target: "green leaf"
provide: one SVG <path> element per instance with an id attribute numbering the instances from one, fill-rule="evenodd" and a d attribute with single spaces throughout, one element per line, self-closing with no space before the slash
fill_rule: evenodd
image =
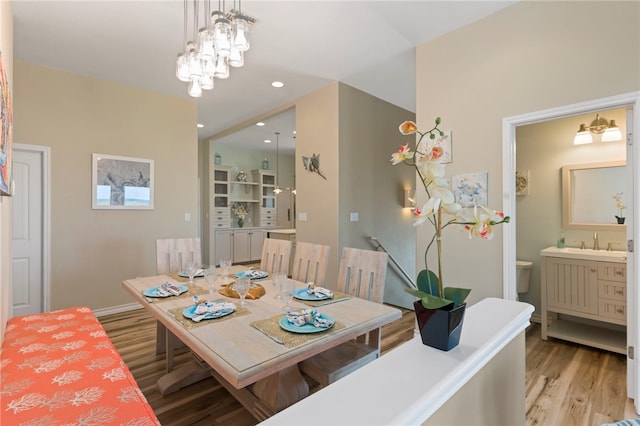
<path id="1" fill-rule="evenodd" d="M 437 276 L 434 272 L 425 269 L 419 272 L 417 279 L 417 283 L 418 289 L 427 294 L 432 295 L 438 297 L 440 296 L 439 292 L 438 285 L 439 280 Z"/>
<path id="2" fill-rule="evenodd" d="M 438 297 L 430 295 L 425 295 L 421 300 L 422 304 L 425 308 L 432 309 L 437 309 L 448 305 L 453 303 L 452 301 Z"/>
<path id="3" fill-rule="evenodd" d="M 469 289 L 448 287 L 444 289 L 444 297 L 454 302 L 456 306 L 462 305 L 472 290 Z"/>

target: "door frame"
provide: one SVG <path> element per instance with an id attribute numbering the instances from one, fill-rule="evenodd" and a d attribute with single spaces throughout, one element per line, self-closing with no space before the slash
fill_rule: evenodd
<path id="1" fill-rule="evenodd" d="M 51 191 L 50 185 L 51 179 L 51 158 L 50 147 L 37 145 L 14 143 L 12 149 L 15 151 L 27 152 L 40 154 L 42 162 L 42 240 L 42 305 L 45 312 L 50 310 L 51 298 L 50 286 L 51 272 L 50 262 L 51 250 L 51 201 L 50 197 Z"/>
<path id="2" fill-rule="evenodd" d="M 627 154 L 627 163 L 632 169 L 627 176 L 627 186 L 631 188 L 634 202 L 640 201 L 640 185 L 634 185 L 638 180 L 640 164 L 640 150 L 633 150 L 632 135 L 639 135 L 640 121 L 640 91 L 609 97 L 503 118 L 502 125 L 503 149 L 502 156 L 503 170 L 503 210 L 510 213 L 512 225 L 504 228 L 503 237 L 503 298 L 510 300 L 517 300 L 516 283 L 516 201 L 514 176 L 516 171 L 516 127 L 587 113 L 594 113 L 604 109 L 631 108 L 632 119 L 631 130 L 627 125 Z M 637 248 L 627 258 L 628 280 L 627 313 L 627 346 L 633 346 L 638 352 L 640 313 L 638 308 L 640 305 L 640 292 L 636 289 L 640 282 L 637 265 L 640 258 Z M 635 379 L 639 370 L 635 359 L 627 358 L 627 396 L 635 400 L 637 413 L 640 393 L 638 388 L 640 380 Z M 627 240 L 640 241 L 639 228 L 635 223 L 640 223 L 640 209 L 634 209 L 631 222 L 627 229 Z"/>

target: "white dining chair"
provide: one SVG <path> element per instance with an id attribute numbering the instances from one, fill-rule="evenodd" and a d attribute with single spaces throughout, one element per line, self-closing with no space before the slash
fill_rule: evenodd
<path id="1" fill-rule="evenodd" d="M 201 252 L 201 245 L 200 238 L 194 238 L 160 239 L 156 240 L 156 274 L 176 273 L 185 270 L 187 261 L 191 261 L 199 267 L 202 261 Z"/>
<path id="2" fill-rule="evenodd" d="M 330 349 L 300 363 L 299 367 L 302 372 L 323 386 L 332 383 L 379 357 L 380 353 L 380 328 Z M 388 257 L 388 253 L 344 247 L 340 262 L 337 286 L 337 291 L 378 303 L 382 303 L 383 299 Z"/>
<path id="3" fill-rule="evenodd" d="M 266 238 L 263 244 L 263 248 L 261 258 L 260 269 L 269 273 L 270 274 L 281 272 L 289 276 L 289 268 L 292 245 L 291 241 L 271 238 Z"/>
<path id="4" fill-rule="evenodd" d="M 293 258 L 293 263 L 291 275 L 292 279 L 302 282 L 313 282 L 319 286 L 324 286 L 327 268 L 329 259 L 330 247 L 326 245 L 303 242 L 297 242 L 295 252 Z"/>

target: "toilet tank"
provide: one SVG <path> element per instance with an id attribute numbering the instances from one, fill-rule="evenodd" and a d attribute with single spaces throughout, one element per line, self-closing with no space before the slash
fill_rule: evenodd
<path id="1" fill-rule="evenodd" d="M 534 262 L 522 260 L 517 260 L 516 263 L 517 289 L 517 293 L 524 293 L 528 292 L 530 280 L 531 271 L 533 263 Z"/>

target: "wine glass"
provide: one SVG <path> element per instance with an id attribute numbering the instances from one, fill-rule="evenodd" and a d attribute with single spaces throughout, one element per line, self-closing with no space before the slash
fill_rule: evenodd
<path id="1" fill-rule="evenodd" d="M 283 308 L 286 312 L 290 312 L 291 309 L 290 304 L 295 294 L 296 288 L 295 281 L 291 280 L 287 280 L 286 277 L 282 282 L 280 286 L 281 290 L 280 292 L 283 298 L 286 302 Z"/>
<path id="2" fill-rule="evenodd" d="M 250 287 L 250 280 L 244 277 L 236 279 L 233 289 L 237 292 L 240 297 L 240 306 L 245 306 L 246 304 L 245 298 L 247 294 Z"/>
<path id="3" fill-rule="evenodd" d="M 214 293 L 215 289 L 215 283 L 217 279 L 217 272 L 215 268 L 216 267 L 207 267 L 203 266 L 204 276 L 205 279 L 208 285 L 208 293 Z"/>
<path id="4" fill-rule="evenodd" d="M 194 279 L 196 272 L 197 268 L 195 263 L 193 261 L 189 261 L 186 266 L 186 274 L 188 275 L 189 279 L 188 283 L 192 284 L 194 283 Z"/>
<path id="5" fill-rule="evenodd" d="M 286 275 L 283 273 L 275 273 L 272 278 L 272 282 L 277 291 L 276 296 L 275 294 L 274 299 L 279 300 L 283 300 L 283 297 L 281 293 L 282 291 L 281 285 L 286 279 Z"/>

